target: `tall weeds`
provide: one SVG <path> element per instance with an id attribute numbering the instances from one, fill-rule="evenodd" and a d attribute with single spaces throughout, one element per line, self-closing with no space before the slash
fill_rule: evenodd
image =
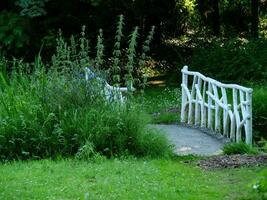
<path id="1" fill-rule="evenodd" d="M 120 63 L 121 55 L 121 42 L 123 34 L 122 32 L 124 23 L 124 19 L 123 15 L 120 15 L 119 18 L 119 20 L 117 24 L 117 28 L 116 32 L 114 48 L 113 53 L 112 72 L 111 70 L 112 76 L 112 80 L 115 85 L 119 85 L 119 84 L 121 80 L 120 76 L 121 70 L 121 65 L 120 67 L 121 61 Z"/>
<path id="2" fill-rule="evenodd" d="M 36 58 L 35 63 L 27 64 L 19 60 L 7 61 L 2 57 L 0 61 L 0 160 L 37 158 L 64 156 L 71 156 L 77 154 L 81 157 L 82 152 L 90 156 L 92 151 L 109 157 L 128 154 L 138 156 L 162 156 L 170 154 L 170 149 L 165 137 L 147 127 L 150 118 L 132 103 L 126 102 L 124 106 L 107 101 L 102 91 L 102 86 L 97 79 L 85 81 L 83 67 L 89 67 L 94 63 L 93 69 L 102 71 L 104 51 L 102 29 L 99 33 L 95 60 L 89 57 L 89 42 L 85 37 L 85 27 L 83 27 L 80 38 L 71 37 L 70 44 L 64 40 L 61 31 L 57 41 L 55 54 L 49 67 L 43 64 L 40 54 Z M 127 73 L 131 75 L 134 62 L 137 33 L 136 27 L 130 43 L 128 65 L 129 69 Z M 7 73 L 7 64 L 11 71 Z M 86 153 L 86 146 L 90 147 Z"/>

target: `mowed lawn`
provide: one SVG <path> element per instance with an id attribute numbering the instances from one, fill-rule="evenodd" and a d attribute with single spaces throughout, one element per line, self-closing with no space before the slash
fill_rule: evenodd
<path id="1" fill-rule="evenodd" d="M 138 159 L 124 159 L 98 160 L 93 162 L 89 162 L 72 159 L 54 161 L 50 160 L 30 161 L 18 161 L 5 164 L 0 164 L 0 199 L 88 199 L 92 200 L 97 199 L 117 199 L 142 199 L 146 200 L 151 199 L 162 199 L 167 200 L 172 199 L 176 200 L 181 199 L 203 200 L 236 199 L 243 197 L 252 192 L 252 183 L 261 169 L 260 167 L 233 169 L 213 170 L 209 171 L 201 169 L 195 164 L 184 163 L 181 159 L 162 160 Z"/>

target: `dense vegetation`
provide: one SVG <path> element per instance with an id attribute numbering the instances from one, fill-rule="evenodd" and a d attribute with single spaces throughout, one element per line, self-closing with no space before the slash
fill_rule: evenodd
<path id="1" fill-rule="evenodd" d="M 88 41 L 85 37 L 85 26 L 77 43 L 72 36 L 69 43 L 62 38 L 61 31 L 57 39 L 56 52 L 52 57 L 50 65 L 46 66 L 42 61 L 39 53 L 32 65 L 19 60 L 8 61 L 4 58 L 1 59 L 0 88 L 0 131 L 1 135 L 0 146 L 0 152 L 1 160 L 14 159 L 38 158 L 76 155 L 80 158 L 88 158 L 100 154 L 110 157 L 124 155 L 147 156 L 158 157 L 171 155 L 171 149 L 166 138 L 147 126 L 150 117 L 142 111 L 138 101 L 131 101 L 131 92 L 129 92 L 128 101 L 122 104 L 113 99 L 107 99 L 103 83 L 104 78 L 118 85 L 123 84 L 131 91 L 131 85 L 143 87 L 146 83 L 138 74 L 139 68 L 146 58 L 146 53 L 149 49 L 149 44 L 153 37 L 153 26 L 143 45 L 143 50 L 140 57 L 136 57 L 136 41 L 138 28 L 136 27 L 130 36 L 129 47 L 125 55 L 120 54 L 120 38 L 122 34 L 123 16 L 120 15 L 114 47 L 114 56 L 111 61 L 111 70 L 105 67 L 103 37 L 101 29 L 97 39 L 97 53 L 95 58 L 90 57 L 88 47 Z M 95 71 L 96 78 L 85 80 L 84 66 Z M 127 57 L 125 69 L 121 70 L 122 56 Z"/>
<path id="2" fill-rule="evenodd" d="M 235 82 L 254 88 L 253 110 L 254 140 L 259 141 L 266 139 L 267 111 L 267 102 L 266 83 L 267 77 L 266 2 L 243 0 L 233 1 L 188 0 L 148 1 L 109 1 L 95 0 L 63 1 L 37 0 L 13 0 L 2 2 L 0 9 L 0 26 L 1 112 L 1 131 L 6 136 L 1 139 L 4 157 L 29 157 L 31 143 L 39 143 L 38 150 L 32 150 L 42 157 L 62 153 L 68 155 L 78 151 L 93 132 L 105 132 L 105 128 L 96 131 L 90 127 L 86 130 L 80 130 L 78 123 L 88 124 L 93 115 L 86 117 L 88 113 L 95 112 L 102 124 L 97 127 L 105 125 L 116 132 L 122 129 L 114 125 L 115 117 L 121 118 L 131 131 L 131 124 L 140 124 L 141 132 L 145 132 L 145 113 L 151 114 L 154 122 L 173 122 L 178 120 L 179 91 L 172 88 L 164 90 L 152 89 L 144 90 L 151 71 L 160 71 L 159 75 L 165 74 L 166 84 L 176 86 L 180 78 L 179 71 L 185 63 L 193 69 L 225 82 Z M 130 104 L 122 108 L 118 105 L 108 106 L 94 84 L 86 85 L 80 77 L 83 73 L 82 67 L 93 67 L 98 76 L 102 77 L 112 84 L 125 86 L 129 89 L 133 86 L 141 90 L 141 95 L 135 97 Z M 112 144 L 97 145 L 97 139 L 90 136 L 96 150 L 103 153 L 103 149 L 109 149 L 108 156 L 121 152 L 127 142 L 125 138 L 114 139 L 114 142 L 125 141 L 111 149 Z M 45 145 L 36 138 L 55 142 L 54 148 L 46 149 Z M 15 155 L 8 153 L 8 149 L 13 149 Z M 154 36 L 153 49 L 149 48 Z M 144 115 L 134 115 L 144 110 Z M 93 112 L 92 107 L 102 108 Z M 144 123 L 126 122 L 136 120 Z M 146 56 L 151 49 L 151 57 Z M 59 139 L 63 133 L 65 140 Z M 68 150 L 61 152 L 68 145 Z M 109 133 L 104 137 L 111 137 Z M 158 96 L 156 102 L 154 96 Z M 15 135 L 19 136 L 17 141 Z"/>
<path id="3" fill-rule="evenodd" d="M 180 72 L 183 65 L 226 83 L 233 82 L 253 88 L 253 135 L 254 147 L 242 143 L 228 144 L 223 147 L 225 159 L 233 154 L 256 154 L 267 150 L 267 2 L 262 0 L 89 0 L 1 0 L 0 9 L 0 194 L 0 199 L 178 199 L 224 199 L 263 200 L 267 198 L 267 178 L 266 170 L 259 166 L 236 169 L 219 169 L 208 171 L 196 165 L 199 157 L 174 157 L 172 147 L 164 135 L 151 127 L 149 123 L 178 123 L 181 97 L 180 84 L 181 79 Z M 114 86 L 127 87 L 128 91 L 122 104 L 116 100 L 116 92 L 108 95 L 104 87 L 106 81 Z M 85 73 L 86 67 L 95 73 L 88 77 Z"/>
<path id="4" fill-rule="evenodd" d="M 114 22 L 119 14 L 124 14 L 127 20 L 126 32 L 129 32 L 133 26 L 139 25 L 141 35 L 150 29 L 153 24 L 157 27 L 157 41 L 181 36 L 189 32 L 211 34 L 216 36 L 233 37 L 241 36 L 242 37 L 257 37 L 259 32 L 260 36 L 266 35 L 266 14 L 267 6 L 266 1 L 260 0 L 238 0 L 234 1 L 228 0 L 167 0 L 163 1 L 157 0 L 137 0 L 135 1 L 125 0 L 33 0 L 2 0 L 0 7 L 0 50 L 8 56 L 13 55 L 21 56 L 31 60 L 39 50 L 42 43 L 44 45 L 45 55 L 51 55 L 53 50 L 53 45 L 57 37 L 57 33 L 59 28 L 68 36 L 79 33 L 80 27 L 83 25 L 88 26 L 90 42 L 96 39 L 96 33 L 100 28 L 104 29 L 104 35 L 110 36 L 107 43 L 109 47 L 112 47 L 111 40 L 114 30 Z"/>

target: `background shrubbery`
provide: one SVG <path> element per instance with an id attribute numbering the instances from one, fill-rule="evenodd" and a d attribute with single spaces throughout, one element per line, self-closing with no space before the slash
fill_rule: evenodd
<path id="1" fill-rule="evenodd" d="M 230 40 L 215 40 L 210 43 L 203 44 L 203 48 L 197 48 L 194 53 L 191 64 L 193 68 L 219 80 L 229 82 L 236 82 L 243 83 L 249 81 L 253 81 L 257 82 L 262 81 L 266 81 L 267 77 L 267 39 L 250 40 L 237 38 Z"/>
<path id="2" fill-rule="evenodd" d="M 267 139 L 267 84 L 263 84 L 258 86 L 252 87 L 254 88 L 253 95 L 253 120 L 254 136 L 256 140 L 265 139 L 263 138 Z"/>

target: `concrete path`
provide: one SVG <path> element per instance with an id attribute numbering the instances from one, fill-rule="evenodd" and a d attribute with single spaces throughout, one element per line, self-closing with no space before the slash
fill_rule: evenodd
<path id="1" fill-rule="evenodd" d="M 171 143 L 175 145 L 175 152 L 179 155 L 188 155 L 190 154 L 207 156 L 220 154 L 222 151 L 221 149 L 223 145 L 223 141 L 220 140 L 205 133 L 198 129 L 180 126 L 178 125 L 151 125 L 154 127 L 158 129 L 162 130 L 163 133 L 166 134 Z"/>

